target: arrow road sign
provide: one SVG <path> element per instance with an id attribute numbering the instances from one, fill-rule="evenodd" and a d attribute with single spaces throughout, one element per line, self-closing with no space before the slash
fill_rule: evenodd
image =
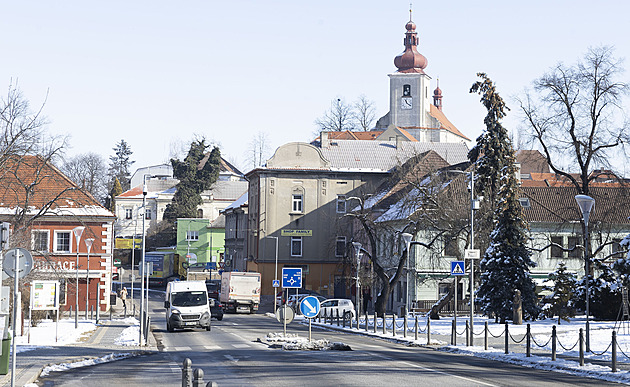
<path id="1" fill-rule="evenodd" d="M 462 276 L 465 275 L 465 265 L 464 261 L 451 261 L 451 275 L 458 275 Z"/>
<path id="2" fill-rule="evenodd" d="M 302 288 L 302 268 L 282 268 L 282 288 Z"/>
<path id="3" fill-rule="evenodd" d="M 307 296 L 301 301 L 300 306 L 300 310 L 304 317 L 309 318 L 313 318 L 317 316 L 320 310 L 320 302 L 316 297 L 312 296 Z"/>

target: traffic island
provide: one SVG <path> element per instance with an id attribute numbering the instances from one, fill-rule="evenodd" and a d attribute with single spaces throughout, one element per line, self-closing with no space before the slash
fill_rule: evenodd
<path id="1" fill-rule="evenodd" d="M 297 336 L 296 334 L 287 334 L 286 336 L 282 333 L 268 333 L 264 339 L 258 339 L 258 341 L 267 344 L 271 348 L 286 350 L 317 350 L 319 351 L 330 350 L 352 351 L 350 346 L 341 342 L 334 342 L 332 343 L 325 339 L 311 340 Z"/>

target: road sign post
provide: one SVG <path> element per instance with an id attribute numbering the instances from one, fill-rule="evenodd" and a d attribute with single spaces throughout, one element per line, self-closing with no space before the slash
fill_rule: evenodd
<path id="1" fill-rule="evenodd" d="M 303 315 L 309 320 L 309 343 L 311 340 L 311 329 L 312 319 L 316 317 L 319 313 L 320 309 L 320 302 L 316 297 L 312 296 L 307 296 L 301 301 L 300 306 L 300 310 Z"/>
<path id="2" fill-rule="evenodd" d="M 455 275 L 454 298 L 454 323 L 456 328 L 457 320 L 457 308 L 458 296 L 457 298 L 458 291 L 458 287 L 459 277 L 465 275 L 465 261 L 451 261 L 451 275 Z"/>

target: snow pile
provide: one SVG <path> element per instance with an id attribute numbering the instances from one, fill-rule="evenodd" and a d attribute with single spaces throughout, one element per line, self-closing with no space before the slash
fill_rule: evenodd
<path id="1" fill-rule="evenodd" d="M 282 333 L 272 333 L 267 333 L 266 341 L 272 343 L 276 343 L 275 347 L 281 348 L 284 350 L 352 350 L 349 346 L 343 343 L 336 342 L 331 344 L 327 339 L 309 340 L 306 338 L 300 337 L 296 334 L 287 334 L 286 336 Z"/>
<path id="2" fill-rule="evenodd" d="M 41 347 L 60 346 L 85 341 L 93 333 L 96 328 L 96 323 L 92 320 L 79 320 L 75 330 L 75 319 L 64 319 L 59 321 L 58 326 L 57 323 L 51 320 L 43 320 L 35 327 L 28 327 L 28 320 L 25 322 L 24 335 L 16 337 L 16 353 L 33 350 Z"/>
<path id="3" fill-rule="evenodd" d="M 133 354 L 129 353 L 113 353 L 99 358 L 87 359 L 79 361 L 46 366 L 42 371 L 40 375 L 42 377 L 46 377 L 52 372 L 60 372 L 75 368 L 84 367 L 113 361 L 123 359 L 134 356 Z"/>
<path id="4" fill-rule="evenodd" d="M 120 336 L 115 340 L 114 344 L 121 346 L 139 346 L 139 322 L 137 318 L 130 317 L 120 321 L 124 324 L 129 325 L 129 327 L 124 329 Z"/>

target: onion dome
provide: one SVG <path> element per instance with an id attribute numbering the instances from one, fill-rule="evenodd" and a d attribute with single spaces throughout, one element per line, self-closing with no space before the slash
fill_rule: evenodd
<path id="1" fill-rule="evenodd" d="M 423 73 L 428 63 L 427 59 L 417 51 L 418 38 L 416 31 L 416 24 L 411 20 L 405 25 L 406 31 L 404 41 L 405 51 L 401 54 L 395 57 L 394 62 L 395 66 L 398 68 L 398 72 L 407 73 Z"/>
<path id="2" fill-rule="evenodd" d="M 443 105 L 442 104 L 442 92 L 440 88 L 439 87 L 439 80 L 438 78 L 438 83 L 436 88 L 434 91 L 433 99 L 434 101 L 434 106 L 435 106 L 440 110 L 442 110 Z"/>

